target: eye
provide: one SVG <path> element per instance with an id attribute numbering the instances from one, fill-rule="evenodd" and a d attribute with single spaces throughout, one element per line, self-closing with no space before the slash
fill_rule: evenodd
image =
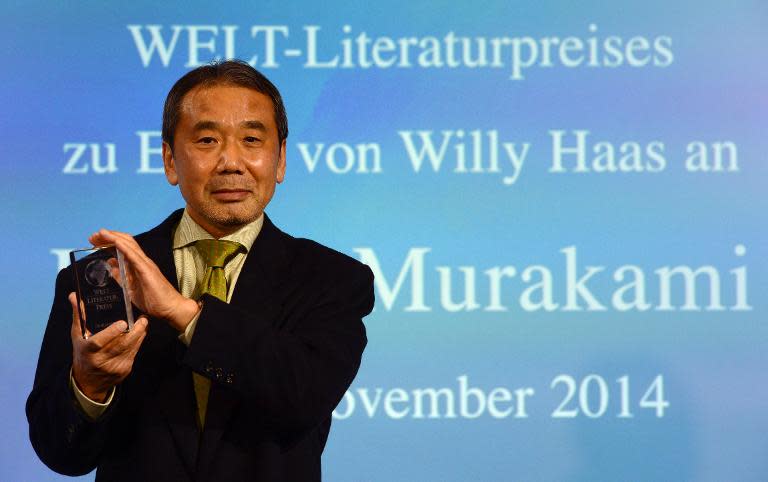
<path id="1" fill-rule="evenodd" d="M 212 137 L 203 137 L 195 141 L 199 144 L 209 145 L 215 143 L 216 139 Z"/>
<path id="2" fill-rule="evenodd" d="M 255 143 L 260 142 L 260 139 L 258 137 L 252 136 L 246 136 L 243 140 L 247 143 Z"/>

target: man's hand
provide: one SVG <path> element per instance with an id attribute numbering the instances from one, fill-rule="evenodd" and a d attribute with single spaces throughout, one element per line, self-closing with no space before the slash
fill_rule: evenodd
<path id="1" fill-rule="evenodd" d="M 102 403 L 106 400 L 111 389 L 125 379 L 130 372 L 137 352 L 146 334 L 148 320 L 144 317 L 140 317 L 134 324 L 133 329 L 129 332 L 125 332 L 128 323 L 122 320 L 114 322 L 108 327 L 96 334 L 83 339 L 82 335 L 79 312 L 75 293 L 70 293 L 69 298 L 73 311 L 71 331 L 71 337 L 73 348 L 73 357 L 72 376 L 79 389 L 90 399 Z"/>
<path id="2" fill-rule="evenodd" d="M 177 330 L 182 332 L 197 313 L 199 309 L 197 302 L 181 295 L 176 289 L 163 275 L 157 266 L 142 250 L 133 237 L 125 233 L 102 229 L 89 237 L 89 241 L 95 246 L 114 244 L 122 253 L 126 262 L 126 275 L 132 302 L 144 312 L 153 317 L 164 319 Z M 121 282 L 116 260 L 112 261 L 113 276 Z"/>

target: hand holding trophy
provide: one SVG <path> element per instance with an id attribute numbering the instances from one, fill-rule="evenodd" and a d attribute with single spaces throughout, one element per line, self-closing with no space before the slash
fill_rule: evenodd
<path id="1" fill-rule="evenodd" d="M 120 280 L 127 280 L 123 254 L 113 245 L 106 245 L 93 248 L 78 249 L 70 252 L 70 258 L 80 313 L 80 317 L 82 336 L 86 338 L 102 330 L 118 320 L 126 320 L 128 332 L 133 327 L 134 319 L 130 294 L 128 283 Z M 115 267 L 120 276 L 113 276 Z"/>

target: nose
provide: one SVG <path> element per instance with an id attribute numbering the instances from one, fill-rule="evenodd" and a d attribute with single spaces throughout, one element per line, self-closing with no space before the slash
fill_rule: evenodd
<path id="1" fill-rule="evenodd" d="M 220 173 L 243 173 L 244 169 L 242 154 L 237 142 L 227 140 L 221 148 L 219 161 L 217 165 L 217 171 Z"/>

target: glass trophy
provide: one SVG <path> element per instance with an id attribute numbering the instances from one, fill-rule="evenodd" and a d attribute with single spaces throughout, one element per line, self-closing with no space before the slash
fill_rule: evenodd
<path id="1" fill-rule="evenodd" d="M 113 277 L 113 269 L 109 259 L 116 259 L 120 280 L 126 280 L 125 264 L 122 253 L 113 245 L 103 247 L 79 249 L 70 252 L 70 259 L 75 282 L 78 305 L 80 309 L 81 330 L 84 338 L 97 333 L 116 321 L 125 320 L 128 325 L 128 331 L 132 328 L 134 321 L 131 301 L 127 283 L 121 283 Z"/>

